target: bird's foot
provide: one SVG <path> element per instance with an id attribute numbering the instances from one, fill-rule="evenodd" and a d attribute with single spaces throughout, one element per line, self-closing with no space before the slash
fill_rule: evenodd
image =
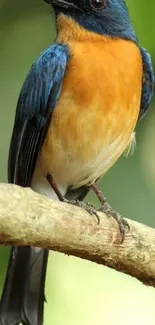
<path id="1" fill-rule="evenodd" d="M 78 207 L 80 207 L 87 211 L 89 214 L 96 217 L 98 225 L 100 222 L 100 220 L 97 212 L 99 211 L 92 205 L 92 204 L 88 202 L 89 203 L 82 202 L 84 201 L 74 200 L 68 200 L 65 198 L 63 198 L 63 202 L 74 205 Z"/>
<path id="2" fill-rule="evenodd" d="M 96 194 L 101 204 L 101 208 L 100 209 L 96 209 L 90 202 L 86 203 L 82 201 L 78 200 L 68 200 L 62 195 L 57 186 L 53 178 L 50 174 L 47 174 L 47 179 L 49 183 L 57 195 L 59 200 L 66 203 L 74 205 L 78 207 L 80 207 L 87 211 L 89 214 L 95 216 L 98 224 L 100 223 L 100 219 L 98 213 L 99 212 L 104 212 L 107 216 L 112 217 L 117 221 L 120 230 L 121 236 L 122 238 L 121 243 L 124 241 L 126 233 L 127 227 L 129 232 L 130 228 L 126 220 L 117 213 L 112 208 L 107 202 L 101 191 L 100 191 L 95 183 L 94 183 L 90 186 Z"/>
<path id="3" fill-rule="evenodd" d="M 128 222 L 115 211 L 112 208 L 104 198 L 104 204 L 103 202 L 101 208 L 97 211 L 100 211 L 104 213 L 109 217 L 113 217 L 116 221 L 118 224 L 120 230 L 121 238 L 121 242 L 122 244 L 124 240 L 126 235 L 127 231 L 131 230 L 130 229 Z"/>
<path id="4" fill-rule="evenodd" d="M 74 205 L 78 207 L 80 207 L 87 211 L 90 215 L 94 215 L 96 217 L 98 225 L 100 221 L 97 211 L 97 209 L 90 203 L 86 203 L 82 201 L 78 200 L 69 200 L 64 197 L 61 193 L 55 181 L 52 176 L 48 172 L 47 176 L 46 176 L 49 183 L 53 189 L 57 196 L 60 201 L 66 203 Z"/>
<path id="5" fill-rule="evenodd" d="M 97 196 L 101 204 L 101 208 L 98 209 L 98 211 L 100 211 L 104 213 L 109 217 L 113 217 L 116 221 L 118 224 L 120 230 L 121 238 L 122 236 L 121 242 L 122 244 L 124 240 L 126 235 L 126 232 L 130 230 L 130 228 L 128 222 L 115 211 L 112 208 L 106 200 L 102 193 L 98 188 L 96 184 L 95 183 L 91 185 L 91 187 Z"/>

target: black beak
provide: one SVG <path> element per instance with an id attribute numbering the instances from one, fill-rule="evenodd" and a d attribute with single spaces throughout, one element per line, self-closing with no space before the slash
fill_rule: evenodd
<path id="1" fill-rule="evenodd" d="M 59 7 L 67 9 L 72 9 L 72 10 L 76 9 L 80 9 L 72 2 L 69 1 L 71 0 L 43 0 L 46 2 L 54 6 L 55 7 Z"/>

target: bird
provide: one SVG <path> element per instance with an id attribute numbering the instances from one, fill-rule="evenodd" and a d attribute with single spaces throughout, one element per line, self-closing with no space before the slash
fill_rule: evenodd
<path id="1" fill-rule="evenodd" d="M 23 85 L 18 99 L 8 161 L 8 182 L 25 187 L 30 187 L 35 191 L 50 198 L 70 201 L 81 202 L 92 187 L 97 192 L 96 181 L 106 173 L 131 143 L 136 125 L 148 110 L 153 94 L 154 77 L 151 56 L 145 48 L 141 47 L 131 22 L 127 6 L 124 0 L 46 0 L 47 4 L 53 7 L 56 15 L 57 37 L 55 41 L 42 52 L 33 64 L 28 73 Z M 11 254 L 0 304 L 0 325 L 42 325 L 45 298 L 44 289 L 48 256 L 48 250 L 41 248 L 26 246 L 24 247 L 12 247 Z"/>

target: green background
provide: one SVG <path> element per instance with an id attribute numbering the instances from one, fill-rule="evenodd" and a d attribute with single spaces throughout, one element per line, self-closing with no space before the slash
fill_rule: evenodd
<path id="1" fill-rule="evenodd" d="M 136 280 L 130 277 L 104 267 L 86 261 L 56 253 L 51 253 L 50 257 L 46 287 L 46 297 L 48 302 L 45 307 L 45 325 L 101 325 L 144 324 L 151 325 L 155 324 L 155 292 L 153 288 L 146 287 Z M 52 42 L 56 34 L 54 27 L 54 19 L 51 8 L 40 0 L 0 0 L 0 159 L 0 182 L 7 181 L 7 160 L 8 150 L 16 104 L 20 89 L 27 72 L 32 63 L 42 50 Z M 123 156 L 100 181 L 100 186 L 113 207 L 123 215 L 133 219 L 155 227 L 155 138 L 155 121 L 154 102 L 145 119 L 140 122 L 136 130 L 137 134 L 137 148 L 134 154 L 127 159 Z M 142 45 L 150 51 L 153 60 L 155 63 L 155 46 L 154 42 L 155 26 L 154 20 L 155 4 L 153 0 L 146 1 L 142 0 L 128 0 L 129 7 L 133 23 Z M 2 287 L 8 256 L 8 248 L 0 248 L 0 287 Z M 97 204 L 92 193 L 88 199 Z"/>

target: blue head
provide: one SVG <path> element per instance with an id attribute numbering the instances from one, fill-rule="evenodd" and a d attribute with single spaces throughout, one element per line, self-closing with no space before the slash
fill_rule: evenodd
<path id="1" fill-rule="evenodd" d="M 136 42 L 137 40 L 134 30 L 131 23 L 127 7 L 124 0 L 44 0 L 51 4 L 55 8 L 56 14 L 63 13 L 66 15 L 70 16 L 82 26 L 86 29 L 90 31 L 115 37 L 119 37 L 132 40 Z"/>

